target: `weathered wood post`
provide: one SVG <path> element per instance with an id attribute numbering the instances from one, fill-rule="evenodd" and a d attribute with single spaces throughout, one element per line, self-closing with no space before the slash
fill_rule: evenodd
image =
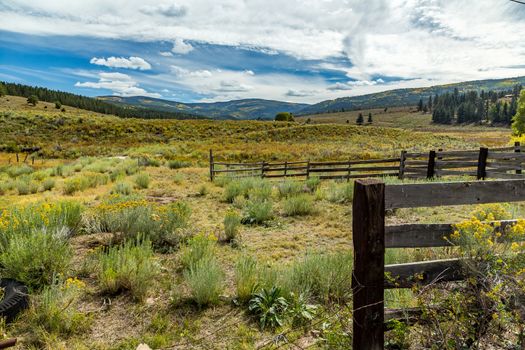
<path id="1" fill-rule="evenodd" d="M 210 181 L 213 182 L 214 180 L 214 161 L 212 149 L 210 149 L 209 152 L 209 159 L 210 165 L 209 163 L 210 171 Z"/>
<path id="2" fill-rule="evenodd" d="M 399 176 L 398 174 L 399 179 L 403 179 L 404 177 L 405 167 L 406 157 L 407 151 L 403 150 L 400 155 L 400 159 Z"/>
<path id="3" fill-rule="evenodd" d="M 349 182 L 351 178 L 350 179 L 351 173 L 351 159 L 349 159 L 348 164 L 347 178 L 347 182 Z"/>
<path id="4" fill-rule="evenodd" d="M 514 142 L 514 152 L 519 153 L 521 153 L 521 150 L 520 143 L 521 142 L 518 141 Z M 521 159 L 520 162 L 520 168 L 518 169 L 516 169 L 516 174 L 521 174 Z"/>
<path id="5" fill-rule="evenodd" d="M 310 160 L 307 161 L 306 177 L 308 180 L 310 177 Z"/>
<path id="6" fill-rule="evenodd" d="M 481 147 L 479 153 L 478 161 L 477 174 L 477 178 L 478 180 L 483 179 L 485 179 L 486 175 L 486 168 L 488 153 L 488 148 Z"/>
<path id="7" fill-rule="evenodd" d="M 287 173 L 288 161 L 285 161 L 284 168 L 284 176 L 286 179 Z"/>
<path id="8" fill-rule="evenodd" d="M 432 149 L 429 153 L 428 159 L 427 172 L 427 178 L 430 179 L 434 177 L 435 173 L 435 168 L 436 152 L 433 150 Z"/>
<path id="9" fill-rule="evenodd" d="M 265 176 L 265 172 L 266 164 L 267 164 L 264 160 L 261 164 L 261 178 L 264 178 Z"/>
<path id="10" fill-rule="evenodd" d="M 373 179 L 365 179 L 355 181 L 353 204 L 353 232 L 354 262 L 352 282 L 353 298 L 353 349 L 366 350 L 382 350 L 384 345 L 384 278 L 385 230 L 385 186 L 383 182 Z"/>

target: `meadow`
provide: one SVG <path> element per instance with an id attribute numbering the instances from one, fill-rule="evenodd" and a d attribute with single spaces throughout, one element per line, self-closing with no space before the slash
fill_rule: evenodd
<path id="1" fill-rule="evenodd" d="M 14 323 L 0 326 L 5 337 L 20 337 L 20 349 L 135 349 L 144 342 L 154 349 L 275 349 L 279 348 L 344 349 L 351 344 L 352 199 L 353 183 L 312 179 L 305 181 L 219 178 L 211 184 L 207 167 L 208 149 L 213 149 L 217 160 L 229 160 L 364 159 L 395 155 L 401 150 L 426 151 L 433 148 L 462 149 L 509 144 L 509 130 L 471 127 L 434 130 L 429 123 L 422 127 L 384 124 L 365 126 L 337 122 L 289 123 L 247 121 L 185 121 L 122 119 L 65 107 L 65 112 L 55 110 L 52 104 L 39 103 L 34 109 L 15 97 L 0 98 L 0 138 L 4 152 L 0 154 L 0 275 L 20 280 L 30 287 L 31 305 Z M 523 217 L 524 209 L 522 203 L 501 206 L 401 209 L 387 216 L 388 224 L 415 222 L 463 222 L 482 212 L 503 217 Z M 456 256 L 461 250 L 439 249 L 394 249 L 385 258 L 390 263 Z M 389 337 L 390 349 L 407 348 L 407 343 L 417 344 L 427 330 L 408 331 L 399 327 Z M 418 303 L 418 291 L 388 291 L 387 307 L 414 306 Z M 41 146 L 34 164 L 17 163 L 13 152 L 20 146 Z M 511 320 L 509 339 L 517 338 Z M 384 179 L 392 184 L 401 180 Z"/>

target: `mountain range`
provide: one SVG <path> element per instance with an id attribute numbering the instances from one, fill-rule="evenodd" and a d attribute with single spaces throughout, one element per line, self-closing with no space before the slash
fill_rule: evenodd
<path id="1" fill-rule="evenodd" d="M 479 91 L 484 90 L 493 90 L 498 91 L 512 89 L 513 85 L 520 84 L 525 85 L 525 77 L 518 77 L 514 78 L 481 80 L 419 88 L 398 89 L 358 96 L 346 97 L 323 101 L 315 104 L 294 103 L 260 99 L 248 99 L 208 103 L 184 103 L 161 99 L 139 96 L 130 97 L 108 96 L 97 97 L 106 102 L 129 108 L 140 108 L 159 111 L 184 113 L 216 119 L 273 119 L 277 112 L 290 112 L 297 115 L 304 115 L 373 108 L 394 107 L 416 105 L 421 98 L 426 99 L 430 96 L 451 92 L 457 89 L 461 92 L 473 90 Z"/>

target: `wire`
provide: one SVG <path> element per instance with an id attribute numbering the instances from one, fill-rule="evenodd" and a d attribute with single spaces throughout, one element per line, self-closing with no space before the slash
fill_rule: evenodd
<path id="1" fill-rule="evenodd" d="M 510 1 L 525 5 L 525 2 L 518 0 L 510 0 Z"/>

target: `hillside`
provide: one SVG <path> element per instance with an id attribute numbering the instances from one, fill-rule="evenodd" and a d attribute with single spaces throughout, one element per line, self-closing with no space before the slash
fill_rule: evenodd
<path id="1" fill-rule="evenodd" d="M 293 103 L 260 99 L 252 99 L 236 100 L 224 102 L 204 103 L 184 103 L 141 96 L 128 97 L 110 96 L 102 96 L 98 99 L 120 106 L 128 106 L 139 107 L 169 112 L 182 113 L 187 113 L 197 115 L 204 115 L 216 119 L 273 119 L 276 114 L 283 111 L 296 113 L 308 106 L 307 104 Z"/>
<path id="2" fill-rule="evenodd" d="M 471 81 L 465 82 L 421 88 L 399 89 L 364 95 L 359 96 L 345 97 L 332 100 L 328 100 L 306 107 L 298 113 L 302 115 L 335 112 L 339 112 L 343 110 L 351 110 L 392 107 L 409 106 L 413 106 L 417 104 L 420 98 L 426 99 L 430 96 L 439 95 L 449 92 L 453 92 L 456 88 L 461 92 L 473 90 L 479 91 L 483 90 L 487 91 L 490 90 L 499 91 L 511 89 L 515 84 L 525 84 L 525 77 L 518 77 L 514 78 Z"/>

